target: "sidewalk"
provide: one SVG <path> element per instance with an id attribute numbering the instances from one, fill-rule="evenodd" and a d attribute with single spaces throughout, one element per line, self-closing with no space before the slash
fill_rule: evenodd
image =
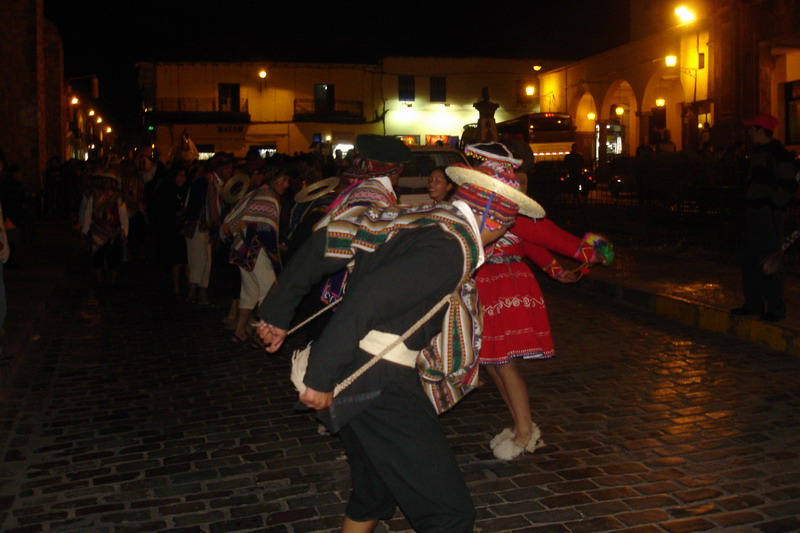
<path id="1" fill-rule="evenodd" d="M 696 250 L 676 250 L 663 248 L 618 247 L 616 262 L 610 267 L 595 267 L 590 274 L 578 283 L 579 288 L 685 324 L 734 336 L 746 340 L 762 342 L 773 349 L 800 356 L 800 279 L 787 276 L 786 285 L 787 318 L 776 324 L 769 324 L 750 317 L 731 317 L 727 311 L 741 305 L 739 265 L 713 261 L 709 254 Z M 3 344 L 5 356 L 0 361 L 0 397 L 6 389 L 5 384 L 23 358 L 29 345 L 46 325 L 48 304 L 70 268 L 76 269 L 79 259 L 80 235 L 66 222 L 41 221 L 37 224 L 35 242 L 18 244 L 15 251 L 15 262 L 4 270 L 8 307 Z"/>
<path id="2" fill-rule="evenodd" d="M 580 288 L 691 326 L 731 335 L 745 340 L 763 342 L 773 349 L 795 355 L 800 354 L 800 279 L 788 275 L 785 280 L 785 299 L 788 312 L 785 320 L 772 324 L 761 321 L 756 317 L 733 317 L 728 312 L 742 304 L 740 265 L 713 260 L 709 253 L 703 251 L 660 248 L 620 247 L 617 251 L 615 263 L 609 267 L 595 267 L 588 276 L 579 282 Z"/>

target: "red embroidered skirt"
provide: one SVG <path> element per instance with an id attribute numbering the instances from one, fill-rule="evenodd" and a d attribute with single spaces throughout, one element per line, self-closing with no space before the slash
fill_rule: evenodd
<path id="1" fill-rule="evenodd" d="M 525 263 L 510 258 L 510 262 L 488 263 L 479 269 L 475 278 L 483 313 L 484 327 L 479 362 L 483 364 L 504 364 L 514 358 L 533 359 L 549 358 L 555 354 L 545 305 L 541 290 L 533 274 Z"/>

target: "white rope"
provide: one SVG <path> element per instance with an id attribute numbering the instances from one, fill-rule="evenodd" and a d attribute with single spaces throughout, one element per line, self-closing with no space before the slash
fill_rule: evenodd
<path id="1" fill-rule="evenodd" d="M 388 353 L 398 345 L 403 342 L 426 322 L 448 302 L 451 295 L 447 294 L 431 309 L 405 332 L 405 333 L 385 348 L 377 355 L 373 357 L 348 377 L 338 384 L 336 386 L 333 393 L 334 397 L 351 384 L 379 361 Z"/>

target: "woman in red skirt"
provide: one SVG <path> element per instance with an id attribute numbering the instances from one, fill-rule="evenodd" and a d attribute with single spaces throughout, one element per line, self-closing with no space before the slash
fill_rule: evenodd
<path id="1" fill-rule="evenodd" d="M 526 385 L 516 366 L 516 359 L 545 359 L 555 355 L 544 299 L 540 288 L 533 274 L 523 259 L 527 258 L 556 280 L 565 283 L 576 282 L 592 263 L 607 263 L 613 259 L 613 248 L 605 239 L 596 234 L 588 233 L 581 239 L 564 230 L 546 218 L 535 219 L 518 214 L 514 225 L 488 250 L 485 264 L 478 270 L 475 279 L 483 311 L 484 327 L 479 361 L 490 374 L 512 416 L 513 426 L 505 429 L 491 440 L 490 445 L 497 459 L 510 460 L 527 451 L 531 452 L 543 445 L 539 429 L 531 418 L 529 397 Z M 517 167 L 521 163 L 500 143 L 486 143 L 467 147 L 465 151 L 468 155 Z M 564 269 L 553 256 L 553 252 L 579 260 L 583 265 L 574 271 Z"/>
<path id="2" fill-rule="evenodd" d="M 544 299 L 540 288 L 533 274 L 523 260 L 526 257 L 556 280 L 565 283 L 576 282 L 581 274 L 575 271 L 565 270 L 552 255 L 551 251 L 589 263 L 606 262 L 604 258 L 590 242 L 594 234 L 588 234 L 583 240 L 567 232 L 548 219 L 535 220 L 519 215 L 514 225 L 494 246 L 491 254 L 476 275 L 477 290 L 483 309 L 484 327 L 479 361 L 493 378 L 513 418 L 513 427 L 505 429 L 489 443 L 496 457 L 505 460 L 513 459 L 525 451 L 532 451 L 541 446 L 540 431 L 531 418 L 528 391 L 516 365 L 516 359 L 543 359 L 555 355 Z"/>

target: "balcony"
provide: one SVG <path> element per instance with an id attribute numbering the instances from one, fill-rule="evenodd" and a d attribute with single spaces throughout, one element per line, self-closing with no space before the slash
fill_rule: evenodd
<path id="1" fill-rule="evenodd" d="M 161 98 L 157 99 L 155 110 L 152 115 L 154 121 L 161 123 L 250 123 L 249 104 L 247 99 L 227 99 L 183 97 L 185 98 Z"/>
<path id="2" fill-rule="evenodd" d="M 363 101 L 306 99 L 295 99 L 293 120 L 297 122 L 316 122 L 339 123 L 364 123 L 363 105 Z"/>

